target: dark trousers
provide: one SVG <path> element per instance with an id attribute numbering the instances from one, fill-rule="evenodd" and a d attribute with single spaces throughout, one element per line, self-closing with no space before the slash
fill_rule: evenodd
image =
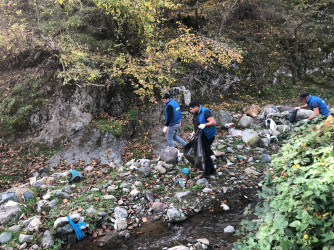
<path id="1" fill-rule="evenodd" d="M 215 138 L 215 137 L 208 139 L 204 133 L 203 132 L 202 137 L 203 145 L 205 153 L 205 169 L 203 174 L 204 176 L 208 176 L 215 173 L 217 171 L 215 171 L 213 162 L 210 156 L 214 154 L 212 150 L 211 151 L 211 146 Z"/>

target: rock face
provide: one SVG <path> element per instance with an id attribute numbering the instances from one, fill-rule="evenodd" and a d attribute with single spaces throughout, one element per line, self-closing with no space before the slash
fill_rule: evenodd
<path id="1" fill-rule="evenodd" d="M 99 159 L 101 162 L 101 164 L 109 164 L 109 160 L 111 160 L 118 165 L 122 163 L 121 155 L 123 151 L 123 147 L 125 144 L 117 139 L 114 135 L 92 128 L 87 128 L 77 133 L 70 148 L 58 153 L 50 158 L 48 162 L 52 166 L 56 166 L 61 160 L 69 164 L 75 163 L 81 160 L 85 160 L 87 164 L 91 164 L 91 159 Z M 114 150 L 106 152 L 110 148 Z"/>
<path id="2" fill-rule="evenodd" d="M 54 141 L 63 137 L 67 138 L 86 127 L 92 119 L 93 115 L 99 114 L 102 110 L 113 116 L 120 115 L 126 109 L 132 95 L 131 95 L 128 87 L 124 85 L 120 86 L 115 83 L 114 86 L 106 87 L 101 87 L 89 86 L 80 88 L 75 86 L 57 86 L 52 97 L 52 104 L 46 109 L 37 111 L 30 117 L 30 125 L 36 128 L 32 137 L 27 139 L 27 141 L 38 142 L 43 141 L 49 145 L 52 145 Z"/>

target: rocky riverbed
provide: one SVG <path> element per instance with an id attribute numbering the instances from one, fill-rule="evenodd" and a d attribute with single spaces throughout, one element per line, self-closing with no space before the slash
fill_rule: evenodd
<path id="1" fill-rule="evenodd" d="M 257 200 L 256 192 L 261 186 L 261 181 L 270 169 L 271 156 L 288 138 L 288 133 L 294 129 L 287 120 L 289 113 L 271 105 L 261 113 L 254 116 L 238 114 L 231 116 L 232 123 L 225 126 L 226 112 L 222 112 L 220 132 L 212 147 L 215 154 L 214 162 L 217 174 L 209 179 L 200 179 L 201 172 L 191 166 L 183 156 L 182 149 L 168 148 L 160 152 L 158 160 L 134 159 L 123 164 L 111 161 L 107 164 L 92 160 L 89 164 L 83 162 L 68 164 L 61 162 L 56 166 L 46 169 L 36 164 L 29 182 L 1 193 L 0 206 L 0 243 L 3 249 L 34 249 L 71 246 L 75 249 L 82 249 L 83 244 L 91 249 L 102 246 L 108 249 L 156 249 L 169 248 L 182 245 L 189 248 L 199 249 L 231 247 L 238 238 L 233 232 L 239 227 L 243 209 L 250 204 L 255 204 Z M 76 235 L 66 216 L 69 216 L 74 223 L 86 222 L 80 229 L 87 236 L 83 243 L 76 243 Z M 71 168 L 83 174 L 77 183 L 69 183 Z M 185 168 L 190 170 L 190 175 L 183 174 L 181 170 Z M 302 119 L 309 114 L 300 112 L 298 119 Z"/>

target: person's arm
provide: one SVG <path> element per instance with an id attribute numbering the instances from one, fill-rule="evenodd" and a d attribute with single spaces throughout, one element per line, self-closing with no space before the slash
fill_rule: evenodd
<path id="1" fill-rule="evenodd" d="M 200 124 L 199 128 L 203 129 L 204 127 L 208 127 L 215 126 L 216 124 L 216 122 L 214 118 L 208 110 L 207 112 L 206 110 L 205 117 L 208 122 L 204 124 Z"/>
<path id="2" fill-rule="evenodd" d="M 168 105 L 167 108 L 167 117 L 166 126 L 170 126 L 169 125 L 171 122 L 173 118 L 173 107 L 170 105 Z"/>
<path id="3" fill-rule="evenodd" d="M 207 119 L 208 121 L 209 122 L 204 125 L 207 127 L 215 126 L 216 124 L 216 122 L 213 116 L 212 116 Z"/>
<path id="4" fill-rule="evenodd" d="M 300 108 L 308 108 L 308 104 L 303 104 L 305 105 L 301 105 Z"/>
<path id="5" fill-rule="evenodd" d="M 313 109 L 314 113 L 312 116 L 307 119 L 308 120 L 312 120 L 318 116 L 320 115 L 319 108 L 317 107 Z"/>

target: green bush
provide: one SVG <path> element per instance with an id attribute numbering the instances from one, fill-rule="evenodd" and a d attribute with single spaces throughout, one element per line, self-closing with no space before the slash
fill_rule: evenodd
<path id="1" fill-rule="evenodd" d="M 241 242 L 235 243 L 235 249 L 330 249 L 334 243 L 334 235 L 333 231 L 334 221 L 334 201 L 333 197 L 334 185 L 334 153 L 333 149 L 334 137 L 334 126 L 333 117 L 331 121 L 327 120 L 319 125 L 305 125 L 298 128 L 297 132 L 272 160 L 272 171 L 268 174 L 260 195 L 265 201 L 262 205 L 257 207 L 255 214 L 259 219 L 248 221 L 243 221 L 241 233 L 247 233 Z"/>

